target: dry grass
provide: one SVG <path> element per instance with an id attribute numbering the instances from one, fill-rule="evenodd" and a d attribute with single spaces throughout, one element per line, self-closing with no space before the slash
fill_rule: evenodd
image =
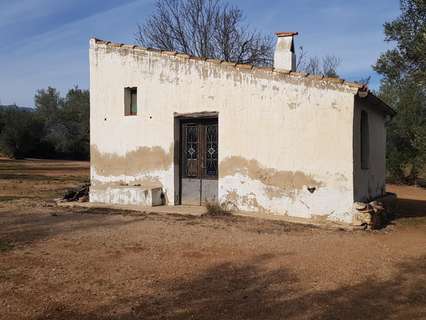
<path id="1" fill-rule="evenodd" d="M 204 216 L 217 217 L 228 217 L 232 215 L 232 212 L 226 208 L 226 206 L 217 202 L 210 202 L 206 204 L 206 207 L 207 211 L 204 215 Z"/>
<path id="2" fill-rule="evenodd" d="M 2 240 L 0 240 L 0 252 L 4 252 L 7 251 L 12 250 L 14 246 L 6 241 Z"/>

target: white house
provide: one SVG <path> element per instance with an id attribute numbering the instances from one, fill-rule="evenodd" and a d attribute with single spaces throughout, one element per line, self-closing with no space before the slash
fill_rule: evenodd
<path id="1" fill-rule="evenodd" d="M 367 202 L 385 195 L 385 149 L 386 139 L 385 120 L 395 112 L 362 85 L 334 78 L 324 78 L 295 72 L 294 33 L 278 33 L 274 68 L 261 68 L 216 60 L 92 39 L 90 43 L 91 141 L 91 177 L 90 202 L 144 205 L 201 205 L 207 202 L 223 202 L 237 210 L 250 211 L 307 218 L 321 218 L 350 223 L 354 220 L 354 202 Z"/>

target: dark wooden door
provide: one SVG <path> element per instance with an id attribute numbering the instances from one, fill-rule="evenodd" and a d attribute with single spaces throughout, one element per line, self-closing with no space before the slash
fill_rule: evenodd
<path id="1" fill-rule="evenodd" d="M 181 159 L 181 203 L 187 205 L 200 205 L 209 202 L 217 201 L 218 191 L 218 126 L 217 119 L 207 119 L 203 120 L 182 120 L 181 130 L 182 139 L 181 150 L 182 154 Z"/>

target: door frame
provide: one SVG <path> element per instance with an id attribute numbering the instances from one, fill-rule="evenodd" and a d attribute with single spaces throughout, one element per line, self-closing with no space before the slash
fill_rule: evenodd
<path id="1" fill-rule="evenodd" d="M 198 113 L 188 113 L 182 114 L 174 113 L 174 124 L 175 146 L 174 150 L 175 176 L 175 204 L 182 205 L 182 189 L 183 167 L 182 151 L 183 147 L 182 124 L 191 122 L 216 121 L 218 128 L 218 153 L 219 151 L 219 112 L 200 112 Z M 217 180 L 219 180 L 219 158 L 218 161 L 218 175 Z M 209 179 L 207 178 L 200 178 L 200 182 L 202 182 L 202 179 Z"/>

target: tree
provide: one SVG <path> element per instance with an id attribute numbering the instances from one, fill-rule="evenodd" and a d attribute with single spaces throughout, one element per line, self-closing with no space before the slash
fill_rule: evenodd
<path id="1" fill-rule="evenodd" d="M 397 87 L 383 85 L 381 89 L 381 96 L 385 99 L 392 100 L 394 107 L 398 110 L 398 114 L 388 126 L 387 166 L 391 177 L 398 182 L 408 183 L 410 184 L 415 183 L 418 177 L 422 175 L 425 168 L 426 160 L 426 97 L 425 93 L 418 89 L 417 83 L 412 82 L 406 82 L 402 85 Z"/>
<path id="2" fill-rule="evenodd" d="M 62 103 L 61 99 L 60 94 L 55 88 L 49 87 L 46 90 L 42 89 L 37 91 L 35 97 L 35 107 L 38 113 L 43 119 L 48 120 L 52 120 L 52 119 L 60 107 L 61 103 Z"/>
<path id="3" fill-rule="evenodd" d="M 273 60 L 274 41 L 272 37 L 265 36 L 243 24 L 244 17 L 241 10 L 220 0 L 157 0 L 155 12 L 147 19 L 143 25 L 139 25 L 135 41 L 146 47 L 153 47 L 165 50 L 176 51 L 202 57 L 212 58 L 239 63 L 245 63 L 259 65 L 271 65 Z"/>
<path id="4" fill-rule="evenodd" d="M 337 68 L 341 65 L 342 61 L 341 59 L 333 55 L 328 55 L 322 58 L 322 74 L 326 77 L 337 78 L 339 77 L 337 73 Z"/>
<path id="5" fill-rule="evenodd" d="M 5 120 L 0 137 L 0 150 L 6 155 L 15 158 L 21 158 L 29 156 L 33 156 L 37 154 L 43 132 L 43 123 L 40 119 L 36 117 L 35 113 L 30 111 L 21 110 L 17 108 L 11 108 L 4 111 L 3 115 Z"/>
<path id="6" fill-rule="evenodd" d="M 341 65 L 342 59 L 337 57 L 333 55 L 327 55 L 321 59 L 317 56 L 309 57 L 307 53 L 302 46 L 300 48 L 299 54 L 298 56 L 296 69 L 299 71 L 311 74 L 316 75 L 327 77 L 338 78 L 337 68 Z"/>
<path id="7" fill-rule="evenodd" d="M 77 87 L 69 90 L 67 94 L 64 98 L 60 98 L 60 104 L 57 109 L 55 114 L 50 118 L 55 120 L 46 122 L 46 135 L 44 139 L 53 145 L 54 149 L 58 155 L 62 155 L 68 157 L 83 159 L 88 158 L 90 145 L 89 138 L 89 116 L 90 111 L 89 100 L 89 91 L 80 89 Z M 50 94 L 45 92 L 46 95 Z"/>
<path id="8" fill-rule="evenodd" d="M 77 87 L 69 90 L 66 96 L 62 98 L 56 89 L 50 87 L 45 90 L 38 90 L 35 96 L 36 109 L 22 108 L 15 106 L 6 106 L 0 109 L 0 151 L 6 155 L 17 158 L 28 157 L 66 158 L 85 159 L 89 157 L 89 112 L 89 90 L 82 90 Z"/>
<path id="9" fill-rule="evenodd" d="M 401 15 L 393 21 L 384 25 L 386 41 L 396 43 L 395 48 L 389 50 L 380 56 L 374 68 L 379 73 L 383 76 L 379 96 L 397 110 L 398 114 L 388 126 L 388 141 L 387 164 L 391 178 L 401 182 L 415 183 L 418 177 L 423 174 L 426 167 L 426 31 L 426 2 L 422 0 L 401 0 Z"/>
<path id="10" fill-rule="evenodd" d="M 426 79 L 426 1 L 422 0 L 400 0 L 402 14 L 398 18 L 391 22 L 385 23 L 384 30 L 387 42 L 396 42 L 396 47 L 382 54 L 375 66 L 375 70 L 385 77 L 385 81 L 392 82 L 396 82 L 409 79 L 417 83 L 424 88 Z"/>

